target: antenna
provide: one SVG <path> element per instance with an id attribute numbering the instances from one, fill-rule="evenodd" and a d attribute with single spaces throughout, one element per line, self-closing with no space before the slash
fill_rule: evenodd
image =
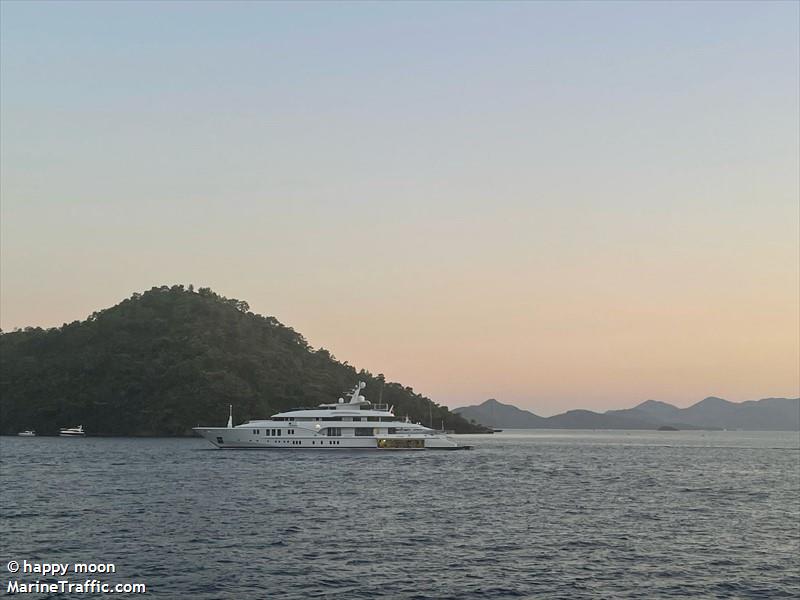
<path id="1" fill-rule="evenodd" d="M 230 404 L 229 407 L 229 417 L 227 425 L 227 428 L 233 428 L 232 408 L 232 404 Z"/>

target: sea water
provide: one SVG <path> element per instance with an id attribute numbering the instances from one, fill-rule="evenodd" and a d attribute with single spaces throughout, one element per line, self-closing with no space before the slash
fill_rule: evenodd
<path id="1" fill-rule="evenodd" d="M 114 597 L 219 599 L 340 597 L 346 598 L 771 598 L 800 596 L 800 440 L 797 432 L 672 432 L 528 430 L 484 436 L 456 436 L 475 449 L 461 452 L 377 451 L 219 451 L 200 439 L 49 438 L 0 438 L 0 595 L 10 582 L 144 583 L 147 593 Z M 61 577 L 9 572 L 9 561 L 69 566 L 70 572 Z M 67 591 L 24 596 L 46 598 L 77 597 Z M 95 565 L 91 575 L 71 571 L 74 564 Z"/>

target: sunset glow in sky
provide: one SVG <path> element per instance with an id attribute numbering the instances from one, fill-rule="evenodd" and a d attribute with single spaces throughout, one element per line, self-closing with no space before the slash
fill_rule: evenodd
<path id="1" fill-rule="evenodd" d="M 546 415 L 573 408 L 625 408 L 651 397 L 684 406 L 713 394 L 735 401 L 800 394 L 800 4 L 794 2 L 266 3 L 70 3 L 2 2 L 0 64 L 0 319 L 4 330 L 31 325 L 60 326 L 158 284 L 191 283 L 248 301 L 253 311 L 274 316 L 342 360 L 399 381 L 453 408 L 494 397 Z"/>

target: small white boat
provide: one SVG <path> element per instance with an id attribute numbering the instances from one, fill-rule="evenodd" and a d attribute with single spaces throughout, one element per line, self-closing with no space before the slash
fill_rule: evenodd
<path id="1" fill-rule="evenodd" d="M 32 430 L 24 430 L 26 431 L 19 432 L 17 435 L 20 437 L 32 437 L 36 436 L 36 432 Z"/>
<path id="2" fill-rule="evenodd" d="M 64 428 L 59 431 L 59 435 L 65 437 L 77 437 L 86 436 L 82 425 L 71 428 Z"/>

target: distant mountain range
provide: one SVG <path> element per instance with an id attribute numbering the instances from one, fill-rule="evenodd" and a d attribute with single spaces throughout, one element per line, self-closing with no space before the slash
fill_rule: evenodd
<path id="1" fill-rule="evenodd" d="M 479 405 L 458 408 L 453 411 L 471 421 L 496 428 L 610 429 L 656 429 L 660 427 L 673 427 L 679 429 L 731 429 L 754 430 L 800 430 L 800 398 L 772 398 L 736 403 L 715 397 L 709 397 L 691 406 L 683 409 L 664 402 L 648 400 L 630 409 L 612 410 L 601 413 L 585 410 L 572 410 L 550 417 L 542 417 L 528 411 L 490 399 Z"/>

